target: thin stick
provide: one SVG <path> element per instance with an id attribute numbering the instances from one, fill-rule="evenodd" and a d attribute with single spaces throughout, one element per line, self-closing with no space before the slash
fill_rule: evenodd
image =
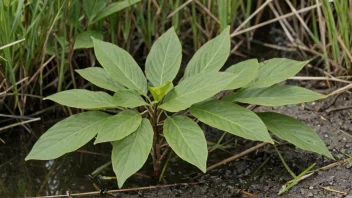
<path id="1" fill-rule="evenodd" d="M 203 9 L 204 9 L 204 11 L 218 23 L 220 24 L 220 23 L 219 19 L 212 14 L 210 10 L 197 0 L 193 0 Z"/>
<path id="2" fill-rule="evenodd" d="M 338 78 L 332 77 L 318 77 L 302 76 L 297 76 L 289 78 L 291 80 L 324 80 L 333 81 L 345 83 L 350 84 L 352 83 L 352 81 L 343 80 Z"/>
<path id="3" fill-rule="evenodd" d="M 352 88 L 352 84 L 350 84 L 346 86 L 338 89 L 327 95 L 330 96 L 342 93 Z"/>
<path id="4" fill-rule="evenodd" d="M 110 190 L 105 193 L 110 193 L 127 192 L 133 191 L 148 190 L 160 188 L 164 188 L 180 186 L 185 186 L 201 184 L 200 182 L 195 182 L 191 183 L 183 183 L 171 184 L 155 186 L 141 187 L 125 189 L 114 190 Z M 102 192 L 98 191 L 92 191 L 94 192 L 79 193 L 69 194 L 69 193 L 65 195 L 60 195 L 46 196 L 36 197 L 39 198 L 47 198 L 66 197 L 74 197 L 83 196 L 94 195 L 98 195 Z"/>
<path id="5" fill-rule="evenodd" d="M 346 46 L 343 41 L 342 42 L 341 36 L 338 36 L 337 38 L 341 46 L 348 56 L 352 64 L 352 56 L 350 50 L 348 50 Z"/>
<path id="6" fill-rule="evenodd" d="M 344 192 L 332 189 L 329 187 L 318 186 L 321 188 L 328 191 L 340 194 L 344 195 L 348 195 L 348 193 L 346 192 Z"/>
<path id="7" fill-rule="evenodd" d="M 287 14 L 280 16 L 282 17 L 277 17 L 273 19 L 267 21 L 256 25 L 245 29 L 241 31 L 235 32 L 233 32 L 230 36 L 230 37 L 234 37 L 236 36 L 247 32 L 258 28 L 275 22 L 281 20 L 295 15 L 295 12 L 292 12 Z M 318 7 L 322 5 L 320 4 L 316 4 L 318 5 L 314 5 L 298 10 L 297 9 L 297 13 L 301 13 L 309 11 Z M 329 2 L 333 2 L 333 0 L 329 0 Z"/>
<path id="8" fill-rule="evenodd" d="M 212 170 L 216 168 L 229 162 L 233 161 L 242 157 L 250 153 L 255 151 L 260 148 L 265 146 L 266 145 L 270 143 L 264 142 L 262 143 L 261 143 L 242 152 L 238 154 L 226 159 L 211 166 L 206 169 L 207 172 Z"/>
<path id="9" fill-rule="evenodd" d="M 176 13 L 182 9 L 194 0 L 189 0 L 180 6 L 166 17 L 168 18 L 166 19 L 170 18 Z"/>
<path id="10" fill-rule="evenodd" d="M 42 119 L 40 118 L 36 118 L 29 120 L 13 124 L 0 128 L 0 131 L 2 131 L 16 126 L 21 125 L 28 123 L 38 121 Z"/>
<path id="11" fill-rule="evenodd" d="M 242 27 L 246 24 L 258 13 L 263 9 L 271 2 L 272 2 L 272 0 L 268 0 L 263 4 L 254 12 L 244 21 L 234 30 L 234 33 L 238 32 Z"/>

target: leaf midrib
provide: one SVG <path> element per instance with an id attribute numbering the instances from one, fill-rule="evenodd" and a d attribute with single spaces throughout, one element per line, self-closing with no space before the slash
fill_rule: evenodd
<path id="1" fill-rule="evenodd" d="M 73 133 L 65 138 L 49 146 L 45 149 L 35 153 L 36 154 L 32 154 L 34 155 L 41 152 L 46 150 L 56 145 L 57 144 L 62 142 L 63 141 L 68 139 L 72 136 L 73 136 L 78 133 L 92 126 L 93 125 L 98 124 L 98 123 L 103 121 L 111 117 L 109 116 L 105 118 L 104 118 L 89 125 L 83 128 L 78 131 Z M 97 131 L 96 135 L 98 133 Z M 65 153 L 67 153 L 66 151 Z"/>
<path id="2" fill-rule="evenodd" d="M 205 66 L 201 72 L 204 72 L 213 60 L 216 55 L 217 55 L 219 51 L 222 46 L 223 41 L 224 43 L 225 38 L 225 36 L 221 41 L 221 42 L 214 55 L 215 56 L 212 56 L 210 60 L 206 66 Z"/>
<path id="3" fill-rule="evenodd" d="M 201 111 L 203 111 L 221 119 L 221 118 L 224 119 L 224 120 L 234 124 L 249 131 L 249 132 L 253 133 L 256 132 L 249 129 L 248 128 L 241 125 L 230 120 L 226 118 L 221 116 L 209 111 L 202 109 L 194 107 L 192 107 Z"/>
<path id="4" fill-rule="evenodd" d="M 194 153 L 193 149 L 190 148 L 192 148 L 186 140 L 186 139 L 181 131 L 181 130 L 177 125 L 173 118 L 170 118 L 172 122 L 175 126 L 177 130 L 178 132 L 179 130 L 179 132 L 186 143 L 188 147 L 188 149 L 189 147 L 192 153 L 195 157 L 196 158 L 199 165 L 203 165 L 202 164 L 199 160 L 196 154 Z"/>
<path id="5" fill-rule="evenodd" d="M 161 72 L 159 86 L 162 86 L 162 82 L 163 78 L 165 65 L 167 52 L 168 52 L 170 43 L 171 42 L 171 38 L 169 38 L 167 45 L 165 54 L 162 66 L 162 70 Z"/>
<path id="6" fill-rule="evenodd" d="M 214 85 L 215 84 L 220 84 L 218 83 L 212 83 L 214 84 L 210 84 L 206 86 L 202 87 L 198 89 L 196 89 L 192 91 L 182 95 L 178 95 L 177 97 L 171 99 L 160 106 L 161 107 L 165 104 L 166 104 L 171 101 L 174 100 L 180 100 L 178 99 L 186 96 L 190 94 L 194 94 L 193 93 L 209 87 Z M 176 92 L 176 87 L 175 90 Z"/>
<path id="7" fill-rule="evenodd" d="M 135 85 L 135 82 L 130 79 L 129 76 L 128 76 L 123 72 L 122 71 L 122 70 L 119 66 L 119 65 L 114 62 L 116 61 L 113 61 L 112 57 L 107 53 L 105 52 L 105 48 L 104 50 L 105 54 L 109 57 L 110 61 L 112 61 L 118 68 L 123 75 L 133 84 L 135 89 L 139 90 L 139 87 L 138 87 L 136 83 Z M 140 90 L 140 91 L 144 91 L 142 90 Z M 101 49 L 103 49 L 102 47 Z M 121 50 L 120 48 L 119 50 Z"/>

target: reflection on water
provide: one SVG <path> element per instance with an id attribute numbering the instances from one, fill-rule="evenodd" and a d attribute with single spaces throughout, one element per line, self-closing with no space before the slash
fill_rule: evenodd
<path id="1" fill-rule="evenodd" d="M 37 122 L 32 129 L 34 134 L 30 134 L 21 128 L 17 128 L 11 131 L 6 132 L 2 137 L 7 143 L 0 146 L 0 197 L 19 197 L 43 195 L 50 195 L 65 194 L 68 190 L 71 192 L 79 192 L 94 191 L 98 188 L 104 188 L 110 186 L 116 186 L 115 180 L 105 181 L 95 178 L 89 176 L 95 169 L 110 160 L 109 155 L 101 155 L 100 153 L 109 154 L 111 149 L 109 144 L 93 146 L 92 141 L 86 146 L 81 148 L 81 152 L 75 152 L 67 154 L 55 160 L 43 161 L 33 160 L 25 162 L 24 159 L 37 139 L 36 137 L 41 135 L 45 128 L 47 128 L 54 123 L 51 123 L 44 127 L 42 123 Z M 101 172 L 102 175 L 109 176 L 114 176 L 110 166 Z M 81 153 L 87 150 L 88 151 L 92 150 L 98 154 Z"/>

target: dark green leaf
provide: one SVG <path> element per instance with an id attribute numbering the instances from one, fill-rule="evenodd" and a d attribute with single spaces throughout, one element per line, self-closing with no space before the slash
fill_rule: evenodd
<path id="1" fill-rule="evenodd" d="M 129 136 L 121 140 L 116 141 L 113 143 L 112 158 L 113 169 L 117 177 L 119 187 L 121 188 L 126 180 L 132 175 L 138 171 L 143 166 L 147 159 L 149 154 L 152 147 L 153 139 L 153 135 L 154 135 L 152 127 L 150 123 L 147 119 L 143 119 L 137 131 L 133 133 Z"/>
<path id="2" fill-rule="evenodd" d="M 103 121 L 109 117 L 109 115 L 105 113 L 97 111 L 90 111 L 74 115 L 59 122 L 52 127 L 43 135 L 39 139 L 33 147 L 26 160 L 34 159 L 41 160 L 48 160 L 58 158 L 66 153 L 74 151 L 78 149 L 88 142 L 98 133 L 98 129 L 99 123 Z"/>
<path id="3" fill-rule="evenodd" d="M 135 108 L 135 107 L 148 105 L 144 100 L 139 94 L 138 92 L 132 90 L 128 90 L 124 89 L 126 90 L 119 90 L 114 94 L 113 99 L 117 106 L 131 108 Z"/>
<path id="4" fill-rule="evenodd" d="M 307 89 L 295 86 L 279 85 L 275 85 L 265 88 L 252 88 L 242 89 L 225 97 L 224 100 L 242 102 L 240 103 L 254 104 L 266 106 L 279 106 L 291 104 L 295 104 L 314 101 L 320 99 L 325 98 L 326 96 L 309 90 Z"/>
<path id="5" fill-rule="evenodd" d="M 190 109 L 191 114 L 198 118 L 201 121 L 211 126 L 241 137 L 252 140 L 273 143 L 273 141 L 270 136 L 264 124 L 261 120 L 256 114 L 249 110 L 238 105 L 229 102 L 216 100 L 213 100 L 193 105 Z"/>
<path id="6" fill-rule="evenodd" d="M 100 124 L 100 129 L 98 133 L 98 135 L 94 143 L 95 144 L 105 142 L 110 142 L 123 139 L 124 138 L 132 133 L 137 130 L 142 120 L 142 118 L 140 114 L 134 111 L 130 110 L 125 110 L 114 116 L 110 117 L 102 122 Z"/>
<path id="7" fill-rule="evenodd" d="M 301 122 L 291 117 L 282 114 L 269 112 L 263 113 L 258 113 L 258 115 L 264 122 L 270 131 L 280 138 L 289 142 L 302 149 L 314 152 L 325 156 L 331 159 L 335 159 L 331 154 L 326 147 L 324 143 L 316 133 L 312 129 L 305 125 Z"/>
<path id="8" fill-rule="evenodd" d="M 263 87 L 268 87 L 272 85 L 283 81 L 287 79 L 296 75 L 309 61 L 296 61 L 284 58 L 276 58 L 265 61 L 263 64 L 262 62 L 259 69 L 258 74 L 256 78 L 253 82 L 248 85 L 248 87 L 254 88 Z"/>
<path id="9" fill-rule="evenodd" d="M 256 76 L 258 72 L 259 66 L 258 60 L 256 59 L 248 59 L 250 60 L 243 61 L 234 65 L 233 65 L 226 70 L 226 72 L 230 72 L 235 74 L 238 76 L 225 88 L 228 89 L 236 89 L 244 86 L 252 81 Z"/>
<path id="10" fill-rule="evenodd" d="M 153 45 L 149 54 L 146 61 L 146 75 L 148 79 L 152 84 L 154 86 L 159 87 L 164 85 L 168 81 L 172 81 L 176 76 L 179 70 L 181 62 L 182 54 L 182 49 L 181 44 L 173 28 L 171 28 L 159 38 L 156 41 Z"/>
<path id="11" fill-rule="evenodd" d="M 208 72 L 212 71 L 215 72 L 219 71 L 226 61 L 230 53 L 230 37 L 229 32 L 230 28 L 228 26 L 222 33 L 213 39 L 203 45 L 194 55 L 186 67 L 184 77 L 185 79 L 196 74 L 203 72 Z"/>
<path id="12" fill-rule="evenodd" d="M 99 32 L 95 31 L 91 31 L 89 30 L 84 32 L 83 32 L 77 35 L 75 40 L 74 47 L 75 51 L 76 49 L 80 49 L 93 48 L 94 46 L 93 42 L 91 38 L 91 37 L 95 37 L 93 38 L 101 40 L 103 39 L 103 35 Z"/>
<path id="13" fill-rule="evenodd" d="M 166 95 L 164 99 L 164 103 L 159 107 L 170 112 L 175 112 L 183 110 L 189 107 L 195 103 L 200 102 L 213 96 L 222 90 L 234 79 L 235 75 L 231 73 L 223 72 L 203 72 L 190 77 L 184 80 L 173 89 Z"/>
<path id="14" fill-rule="evenodd" d="M 96 109 L 115 108 L 118 106 L 113 102 L 113 97 L 108 94 L 104 92 L 99 91 L 95 92 L 82 89 L 73 89 L 71 90 L 63 91 L 44 98 L 44 100 L 51 100 L 60 104 L 63 105 L 76 108 L 89 109 Z"/>
<path id="15" fill-rule="evenodd" d="M 103 68 L 99 67 L 90 67 L 90 68 L 74 70 L 78 73 L 85 79 L 97 86 L 105 89 L 110 90 L 115 92 L 121 89 L 125 89 L 122 85 L 111 77 Z"/>
<path id="16" fill-rule="evenodd" d="M 206 162 L 208 154 L 207 146 L 205 137 L 203 132 L 201 128 L 194 122 L 190 118 L 183 116 L 176 116 L 174 117 L 169 117 L 165 120 L 164 125 L 164 135 L 166 139 L 170 146 L 179 157 L 188 162 L 198 167 L 201 171 L 206 172 Z"/>
<path id="17" fill-rule="evenodd" d="M 94 46 L 95 53 L 98 60 L 105 70 L 116 80 L 128 88 L 138 91 L 141 93 L 146 94 L 147 92 L 147 81 L 142 71 L 131 55 L 127 52 L 121 48 L 117 46 L 110 43 L 104 42 L 93 38 Z"/>
<path id="18" fill-rule="evenodd" d="M 91 25 L 95 23 L 101 19 L 102 19 L 108 16 L 124 9 L 131 6 L 132 5 L 136 3 L 142 1 L 140 0 L 125 0 L 121 1 L 112 3 L 108 6 L 98 11 L 94 17 L 89 23 Z"/>

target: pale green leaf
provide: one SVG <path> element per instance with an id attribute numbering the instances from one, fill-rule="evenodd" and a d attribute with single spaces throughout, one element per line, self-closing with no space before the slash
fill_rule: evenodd
<path id="1" fill-rule="evenodd" d="M 196 74 L 207 71 L 219 71 L 226 61 L 230 53 L 230 37 L 229 32 L 230 28 L 228 26 L 222 33 L 213 39 L 204 44 L 194 55 L 186 67 L 184 77 L 185 79 Z"/>
<path id="2" fill-rule="evenodd" d="M 162 99 L 168 91 L 172 89 L 173 87 L 172 83 L 169 81 L 167 81 L 166 84 L 160 87 L 148 87 L 148 89 L 153 96 L 154 100 L 158 102 L 162 100 Z"/>
<path id="3" fill-rule="evenodd" d="M 184 116 L 175 116 L 173 117 L 168 117 L 164 122 L 164 126 L 163 131 L 165 138 L 170 146 L 177 155 L 182 159 L 198 167 L 201 171 L 206 172 L 206 163 L 208 155 L 207 145 L 205 137 L 203 132 L 201 128 L 193 121 L 189 118 Z"/>
<path id="4" fill-rule="evenodd" d="M 100 32 L 88 30 L 88 31 L 83 32 L 77 35 L 75 40 L 74 47 L 75 51 L 77 49 L 85 49 L 94 47 L 93 41 L 92 41 L 91 37 L 93 37 L 97 39 L 102 40 L 103 39 L 103 35 Z"/>
<path id="5" fill-rule="evenodd" d="M 235 75 L 231 73 L 223 72 L 203 72 L 190 77 L 184 80 L 179 84 L 172 89 L 164 98 L 164 103 L 159 107 L 165 110 L 172 112 L 175 112 L 183 110 L 189 107 L 195 103 L 200 102 L 213 96 L 222 90 L 234 79 Z"/>
<path id="6" fill-rule="evenodd" d="M 242 89 L 234 93 L 228 95 L 223 99 L 229 101 L 233 101 L 250 104 L 254 104 L 266 106 L 279 106 L 291 104 L 297 104 L 301 103 L 314 101 L 320 99 L 325 98 L 326 96 L 307 89 L 295 86 L 281 85 L 275 85 L 265 88 L 250 88 Z"/>
<path id="7" fill-rule="evenodd" d="M 100 129 L 98 133 L 98 135 L 94 143 L 95 144 L 105 142 L 110 142 L 123 139 L 124 138 L 132 133 L 137 130 L 142 120 L 142 119 L 141 115 L 137 112 L 130 110 L 126 110 L 121 112 L 120 113 L 109 118 L 100 123 Z"/>
<path id="8" fill-rule="evenodd" d="M 258 60 L 256 59 L 248 59 L 250 60 L 243 61 L 234 65 L 233 65 L 226 70 L 226 72 L 230 72 L 236 74 L 237 76 L 226 88 L 227 90 L 232 89 L 236 89 L 244 86 L 252 81 L 256 76 L 258 72 L 259 66 Z"/>
<path id="9" fill-rule="evenodd" d="M 113 97 L 106 93 L 105 92 L 97 91 L 96 92 L 83 89 L 71 89 L 73 90 L 68 90 L 57 93 L 44 98 L 44 100 L 51 100 L 65 106 L 84 109 L 96 109 L 115 108 L 118 106 L 113 102 Z"/>
<path id="10" fill-rule="evenodd" d="M 256 114 L 249 110 L 238 105 L 226 101 L 214 100 L 201 103 L 192 106 L 190 109 L 191 114 L 198 118 L 202 122 L 206 124 L 219 129 L 241 137 L 251 140 L 268 142 L 273 144 L 273 141 L 270 136 L 264 124 L 261 120 Z"/>
<path id="11" fill-rule="evenodd" d="M 121 107 L 134 108 L 139 106 L 143 106 L 148 105 L 145 101 L 139 94 L 139 93 L 133 90 L 128 90 L 124 89 L 126 90 L 119 90 L 114 94 L 113 98 L 116 105 Z"/>
<path id="12" fill-rule="evenodd" d="M 151 82 L 153 86 L 158 87 L 162 86 L 168 81 L 172 81 L 176 76 L 179 70 L 181 62 L 182 54 L 182 47 L 180 42 L 175 32 L 173 26 L 165 33 L 159 38 L 156 41 L 153 45 L 149 54 L 146 61 L 146 73 L 147 79 Z"/>
<path id="13" fill-rule="evenodd" d="M 264 122 L 270 131 L 280 138 L 289 142 L 302 149 L 324 155 L 329 158 L 334 159 L 334 158 L 331 154 L 326 147 L 324 143 L 316 133 L 309 127 L 304 124 L 300 121 L 288 116 L 282 114 L 270 112 L 263 113 L 258 113 L 258 115 Z"/>
<path id="14" fill-rule="evenodd" d="M 58 158 L 66 153 L 74 151 L 78 149 L 91 140 L 98 132 L 97 127 L 99 122 L 101 122 L 109 117 L 109 115 L 105 113 L 97 111 L 89 111 L 83 113 L 77 114 L 67 118 L 57 123 L 41 136 L 34 146 L 29 154 L 26 158 L 26 160 L 34 159 L 41 160 L 48 160 Z"/>
<path id="15" fill-rule="evenodd" d="M 118 186 L 121 188 L 126 180 L 135 173 L 143 166 L 147 159 L 149 154 L 152 147 L 154 133 L 152 127 L 148 119 L 143 119 L 137 131 L 133 133 L 129 136 L 121 140 L 116 141 L 113 143 L 112 158 L 113 169 L 117 177 L 118 182 Z"/>
<path id="16" fill-rule="evenodd" d="M 125 86 L 130 89 L 136 90 L 144 94 L 148 93 L 147 92 L 147 81 L 142 71 L 131 55 L 127 52 L 121 48 L 113 44 L 101 41 L 93 38 L 95 54 L 98 60 L 105 70 L 116 80 Z"/>
<path id="17" fill-rule="evenodd" d="M 272 85 L 283 81 L 287 79 L 296 75 L 309 61 L 297 61 L 284 58 L 273 58 L 262 63 L 259 69 L 258 74 L 255 79 L 252 83 L 248 84 L 248 87 L 254 88 L 263 87 L 268 87 Z"/>
<path id="18" fill-rule="evenodd" d="M 78 73 L 85 79 L 97 86 L 102 88 L 116 92 L 117 91 L 124 88 L 121 84 L 112 78 L 103 68 L 99 67 L 91 67 L 89 68 L 84 69 L 80 69 L 74 70 Z"/>
<path id="19" fill-rule="evenodd" d="M 140 0 L 125 0 L 121 1 L 112 3 L 108 6 L 103 9 L 99 10 L 99 11 L 90 22 L 89 25 L 91 25 L 95 23 L 101 19 L 102 19 L 108 16 L 124 9 L 131 6 L 132 5 L 136 3 L 142 1 Z"/>

